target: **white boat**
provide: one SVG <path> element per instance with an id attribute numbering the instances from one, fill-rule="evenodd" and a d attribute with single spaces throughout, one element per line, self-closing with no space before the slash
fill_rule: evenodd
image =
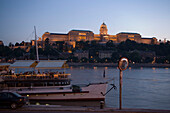
<path id="1" fill-rule="evenodd" d="M 96 84 L 90 84 L 79 88 L 74 90 L 73 89 L 71 85 L 65 86 L 56 86 L 38 87 L 29 88 L 25 87 L 19 88 L 20 87 L 14 88 L 9 88 L 5 90 L 16 92 L 22 95 L 22 96 L 26 96 L 28 97 L 31 104 L 38 104 L 36 105 L 43 104 L 53 104 L 62 105 L 73 106 L 100 106 L 100 102 L 103 101 L 104 103 L 105 99 L 105 95 L 103 95 L 107 90 L 107 83 L 100 83 Z"/>
<path id="2" fill-rule="evenodd" d="M 105 100 L 105 96 L 100 93 L 105 93 L 107 89 L 107 84 L 105 83 L 95 83 L 97 84 L 92 84 L 86 85 L 81 87 L 77 86 L 72 87 L 71 85 L 65 86 L 56 86 L 38 87 L 28 88 L 24 87 L 20 88 L 9 88 L 8 90 L 16 92 L 24 96 L 26 96 L 30 99 L 29 100 L 51 101 L 49 100 L 56 101 L 66 101 L 64 100 L 71 101 L 75 101 L 92 100 L 103 101 Z"/>

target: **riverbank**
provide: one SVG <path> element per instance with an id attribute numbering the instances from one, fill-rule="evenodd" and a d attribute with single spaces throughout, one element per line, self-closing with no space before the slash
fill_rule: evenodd
<path id="1" fill-rule="evenodd" d="M 74 67 L 78 67 L 82 66 L 87 67 L 117 67 L 118 65 L 118 63 L 78 63 L 68 62 L 69 68 L 70 66 Z M 170 64 L 158 64 L 154 63 L 156 64 L 144 63 L 138 63 L 134 64 L 130 63 L 129 66 L 130 67 L 138 68 L 139 67 L 149 67 L 153 68 L 151 67 L 160 68 L 170 68 Z"/>

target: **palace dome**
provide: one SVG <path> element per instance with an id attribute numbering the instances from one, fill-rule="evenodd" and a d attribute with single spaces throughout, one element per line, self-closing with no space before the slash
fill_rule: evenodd
<path id="1" fill-rule="evenodd" d="M 107 30 L 108 32 L 107 26 L 104 22 L 103 23 L 100 27 L 100 34 L 103 35 L 107 35 Z"/>

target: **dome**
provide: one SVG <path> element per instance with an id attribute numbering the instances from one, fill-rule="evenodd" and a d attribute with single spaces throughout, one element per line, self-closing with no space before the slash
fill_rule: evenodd
<path id="1" fill-rule="evenodd" d="M 108 32 L 107 26 L 104 22 L 103 23 L 100 27 L 100 34 L 103 35 L 107 35 L 107 30 Z"/>
<path id="2" fill-rule="evenodd" d="M 101 25 L 106 25 L 103 21 L 103 24 Z"/>

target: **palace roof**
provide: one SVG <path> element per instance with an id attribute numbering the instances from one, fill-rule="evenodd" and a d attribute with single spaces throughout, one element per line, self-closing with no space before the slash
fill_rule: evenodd
<path id="1" fill-rule="evenodd" d="M 117 34 L 136 34 L 141 35 L 138 33 L 126 32 L 121 32 Z"/>
<path id="2" fill-rule="evenodd" d="M 89 32 L 93 32 L 89 30 L 77 30 L 73 29 L 73 30 L 70 31 L 78 31 Z"/>
<path id="3" fill-rule="evenodd" d="M 67 35 L 69 34 L 59 33 L 50 33 L 50 35 Z"/>

